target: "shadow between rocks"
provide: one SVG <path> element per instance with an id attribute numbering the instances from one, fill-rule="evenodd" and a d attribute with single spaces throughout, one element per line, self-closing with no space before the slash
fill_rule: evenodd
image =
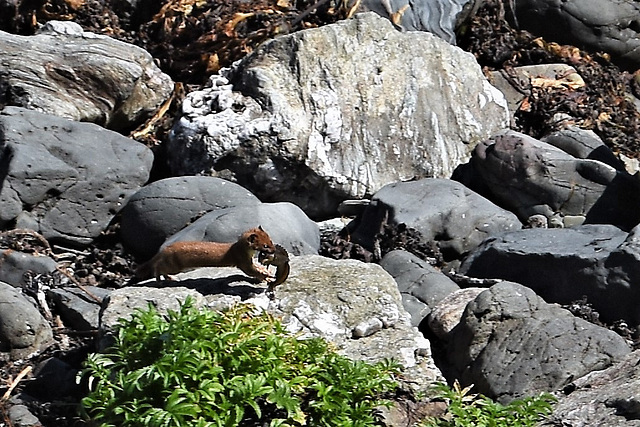
<path id="1" fill-rule="evenodd" d="M 266 291 L 265 287 L 253 285 L 258 285 L 260 281 L 241 274 L 236 274 L 218 278 L 200 278 L 177 280 L 172 281 L 168 280 L 157 282 L 152 281 L 142 284 L 145 286 L 161 288 L 179 286 L 194 290 L 205 296 L 209 295 L 224 294 L 232 296 L 239 296 L 243 301 L 253 297 Z"/>

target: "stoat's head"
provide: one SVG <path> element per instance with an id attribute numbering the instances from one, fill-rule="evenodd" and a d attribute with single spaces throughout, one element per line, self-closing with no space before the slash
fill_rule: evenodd
<path id="1" fill-rule="evenodd" d="M 259 226 L 258 228 L 254 228 L 247 231 L 242 235 L 248 244 L 250 249 L 254 251 L 262 253 L 271 254 L 275 252 L 275 247 L 269 235 Z"/>

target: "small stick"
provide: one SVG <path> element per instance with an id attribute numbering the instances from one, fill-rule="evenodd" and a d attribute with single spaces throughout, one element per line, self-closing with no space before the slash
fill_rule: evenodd
<path id="1" fill-rule="evenodd" d="M 79 288 L 95 301 L 99 304 L 102 304 L 102 300 L 96 296 L 87 289 L 82 285 L 70 274 L 58 266 L 56 266 L 56 270 L 63 274 L 68 278 Z"/>
<path id="2" fill-rule="evenodd" d="M 9 397 L 10 397 L 11 393 L 23 378 L 32 370 L 32 366 L 28 366 L 22 370 L 15 380 L 13 380 L 8 389 L 1 399 L 0 398 L 0 403 L 4 403 L 4 402 L 8 401 Z"/>

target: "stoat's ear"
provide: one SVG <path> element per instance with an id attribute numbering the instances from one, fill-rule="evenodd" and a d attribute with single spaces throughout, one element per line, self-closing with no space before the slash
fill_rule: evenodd
<path id="1" fill-rule="evenodd" d="M 261 226 L 260 224 L 258 227 L 258 228 L 260 231 L 264 231 Z"/>
<path id="2" fill-rule="evenodd" d="M 249 244 L 250 243 L 255 243 L 258 239 L 258 235 L 255 233 L 251 233 L 248 237 Z"/>

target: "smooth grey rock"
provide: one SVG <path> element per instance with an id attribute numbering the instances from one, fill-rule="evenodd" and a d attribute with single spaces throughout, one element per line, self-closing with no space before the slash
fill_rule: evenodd
<path id="1" fill-rule="evenodd" d="M 506 6 L 516 6 L 507 15 L 513 25 L 526 30 L 549 41 L 576 46 L 595 52 L 605 52 L 611 55 L 612 61 L 629 70 L 634 71 L 640 67 L 640 5 L 634 0 L 518 0 L 511 2 L 505 2 Z"/>
<path id="2" fill-rule="evenodd" d="M 379 232 L 383 223 L 391 225 L 404 224 L 420 232 L 425 242 L 435 241 L 445 257 L 450 260 L 458 258 L 472 250 L 486 238 L 494 234 L 511 230 L 520 229 L 522 225 L 515 215 L 501 208 L 457 182 L 451 180 L 426 178 L 422 180 L 389 184 L 377 192 L 372 199 L 353 235 L 353 240 L 368 248 L 372 248 L 375 235 Z"/>
<path id="3" fill-rule="evenodd" d="M 482 0 L 415 0 L 408 2 L 404 0 L 364 0 L 362 3 L 363 9 L 371 10 L 387 18 L 392 18 L 392 15 L 400 13 L 399 27 L 406 31 L 427 31 L 435 34 L 451 44 L 456 44 L 456 29 L 474 14 L 483 2 Z"/>
<path id="4" fill-rule="evenodd" d="M 630 352 L 630 348 L 622 337 L 611 331 L 573 316 L 569 311 L 547 303 L 530 289 L 514 283 L 502 282 L 479 294 L 467 307 L 458 326 L 450 334 L 450 340 L 447 346 L 447 358 L 456 371 L 462 385 L 474 384 L 479 392 L 505 403 L 517 398 L 536 395 L 542 391 L 551 392 L 561 389 L 575 379 L 593 371 L 606 368 Z"/>
<path id="5" fill-rule="evenodd" d="M 340 352 L 351 358 L 375 362 L 392 357 L 405 367 L 404 375 L 414 381 L 413 387 L 424 390 L 432 381 L 442 378 L 431 357 L 430 344 L 416 328 L 412 327 L 393 278 L 378 265 L 351 260 L 334 260 L 316 255 L 291 258 L 291 274 L 286 282 L 275 289 L 275 300 L 269 305 L 269 311 L 281 318 L 290 332 L 303 334 L 303 336 L 320 336 L 334 343 Z M 364 325 L 375 323 L 383 326 L 372 334 L 354 339 L 360 335 L 356 331 Z"/>
<path id="6" fill-rule="evenodd" d="M 19 288 L 24 287 L 27 283 L 24 276 L 26 272 L 31 272 L 35 274 L 48 274 L 56 269 L 57 262 L 48 256 L 36 255 L 20 252 L 13 250 L 0 250 L 0 281 L 4 282 L 11 285 Z"/>
<path id="7" fill-rule="evenodd" d="M 76 287 L 54 288 L 47 291 L 47 295 L 54 303 L 65 325 L 69 328 L 82 331 L 91 330 L 96 330 L 99 326 L 99 314 L 103 299 L 109 295 L 110 291 L 106 289 L 93 286 L 84 286 L 84 289 Z M 99 301 L 94 300 L 95 296 Z"/>
<path id="8" fill-rule="evenodd" d="M 169 76 L 161 72 L 149 54 L 141 48 L 101 35 L 85 32 L 77 23 L 52 21 L 45 24 L 35 36 L 23 36 L 0 32 L 0 56 L 4 59 L 0 64 L 0 77 L 3 82 L 5 99 L 9 104 L 79 121 L 90 121 L 116 130 L 133 128 L 149 116 L 172 94 L 173 83 Z"/>
<path id="9" fill-rule="evenodd" d="M 328 220 L 317 222 L 317 223 L 321 236 L 327 236 L 338 233 L 347 227 L 352 220 L 347 218 L 333 218 Z"/>
<path id="10" fill-rule="evenodd" d="M 487 288 L 481 288 L 473 287 L 469 288 L 459 289 L 447 295 L 434 306 L 428 317 L 428 324 L 429 328 L 435 335 L 440 340 L 446 341 L 451 331 L 459 324 L 465 309 L 469 302 L 473 301 L 480 293 L 485 291 Z"/>
<path id="11" fill-rule="evenodd" d="M 235 242 L 242 233 L 248 229 L 260 226 L 269 234 L 273 242 L 281 245 L 292 255 L 317 254 L 320 246 L 320 237 L 318 225 L 309 219 L 300 208 L 290 203 L 264 203 L 254 206 L 239 206 L 215 210 L 205 215 L 168 239 L 165 245 L 178 241 L 196 241 Z"/>
<path id="12" fill-rule="evenodd" d="M 628 231 L 640 222 L 640 180 L 597 160 L 577 158 L 551 145 L 515 131 L 505 131 L 477 145 L 471 163 L 494 195 L 496 202 L 512 210 L 525 222 L 532 215 L 543 214 L 551 221 L 555 216 L 562 220 L 563 216 L 583 217 L 586 223 L 596 223 L 613 224 Z"/>
<path id="13" fill-rule="evenodd" d="M 53 336 L 51 326 L 43 317 L 38 310 L 19 290 L 8 284 L 0 281 L 0 352 L 7 352 L 12 360 L 23 358 L 46 349 L 53 341 Z"/>
<path id="14" fill-rule="evenodd" d="M 640 394 L 640 377 L 638 369 L 640 362 L 640 351 L 637 350 L 625 356 L 618 362 L 606 369 L 592 372 L 574 381 L 567 388 L 571 392 L 566 396 L 560 395 L 558 403 L 554 405 L 552 414 L 538 425 L 544 426 L 583 427 L 591 426 L 608 427 L 640 427 L 640 402 L 638 398 Z"/>
<path id="15" fill-rule="evenodd" d="M 232 177 L 264 201 L 292 201 L 314 219 L 333 217 L 341 200 L 367 197 L 390 182 L 426 177 L 448 177 L 458 164 L 467 160 L 475 143 L 508 126 L 508 112 L 503 95 L 488 83 L 473 56 L 426 32 L 398 32 L 389 21 L 371 12 L 319 28 L 301 31 L 266 42 L 221 76 L 211 76 L 211 87 L 190 93 L 182 103 L 182 116 L 168 137 L 168 148 L 173 154 L 168 162 L 175 175 L 209 174 Z"/>
<path id="16" fill-rule="evenodd" d="M 16 227 L 35 230 L 51 241 L 77 245 L 87 244 L 101 233 L 127 201 L 128 197 L 148 180 L 153 158 L 152 152 L 142 144 L 91 123 L 80 123 L 16 107 L 6 107 L 0 114 L 0 176 L 4 177 L 0 191 L 0 226 L 15 221 Z"/>
<path id="17" fill-rule="evenodd" d="M 210 211 L 242 205 L 253 206 L 260 204 L 259 199 L 239 185 L 220 178 L 205 176 L 185 176 L 168 178 L 154 182 L 142 188 L 131 197 L 121 213 L 121 237 L 127 248 L 142 259 L 150 258 L 167 238 L 177 232 L 200 216 Z"/>
<path id="18" fill-rule="evenodd" d="M 458 285 L 441 272 L 427 262 L 404 250 L 395 250 L 385 254 L 379 265 L 392 276 L 397 284 L 403 300 L 404 307 L 411 316 L 411 322 L 413 326 L 418 326 L 429 314 L 436 304 L 451 293 L 459 289 Z"/>
<path id="19" fill-rule="evenodd" d="M 618 159 L 609 147 L 604 144 L 600 137 L 594 132 L 590 130 L 582 129 L 574 125 L 571 125 L 543 137 L 541 141 L 552 145 L 579 159 L 587 159 L 596 160 L 606 164 L 621 172 L 626 170 L 624 163 Z"/>
<path id="20" fill-rule="evenodd" d="M 526 229 L 501 234 L 487 239 L 462 263 L 460 270 L 462 274 L 478 278 L 497 278 L 517 282 L 532 289 L 549 303 L 569 304 L 585 296 L 604 321 L 612 322 L 621 319 L 632 321 L 638 317 L 638 307 L 640 295 L 633 285 L 608 286 L 610 254 L 618 249 L 627 238 L 627 234 L 614 226 L 606 225 L 584 225 L 579 227 L 562 229 Z"/>

